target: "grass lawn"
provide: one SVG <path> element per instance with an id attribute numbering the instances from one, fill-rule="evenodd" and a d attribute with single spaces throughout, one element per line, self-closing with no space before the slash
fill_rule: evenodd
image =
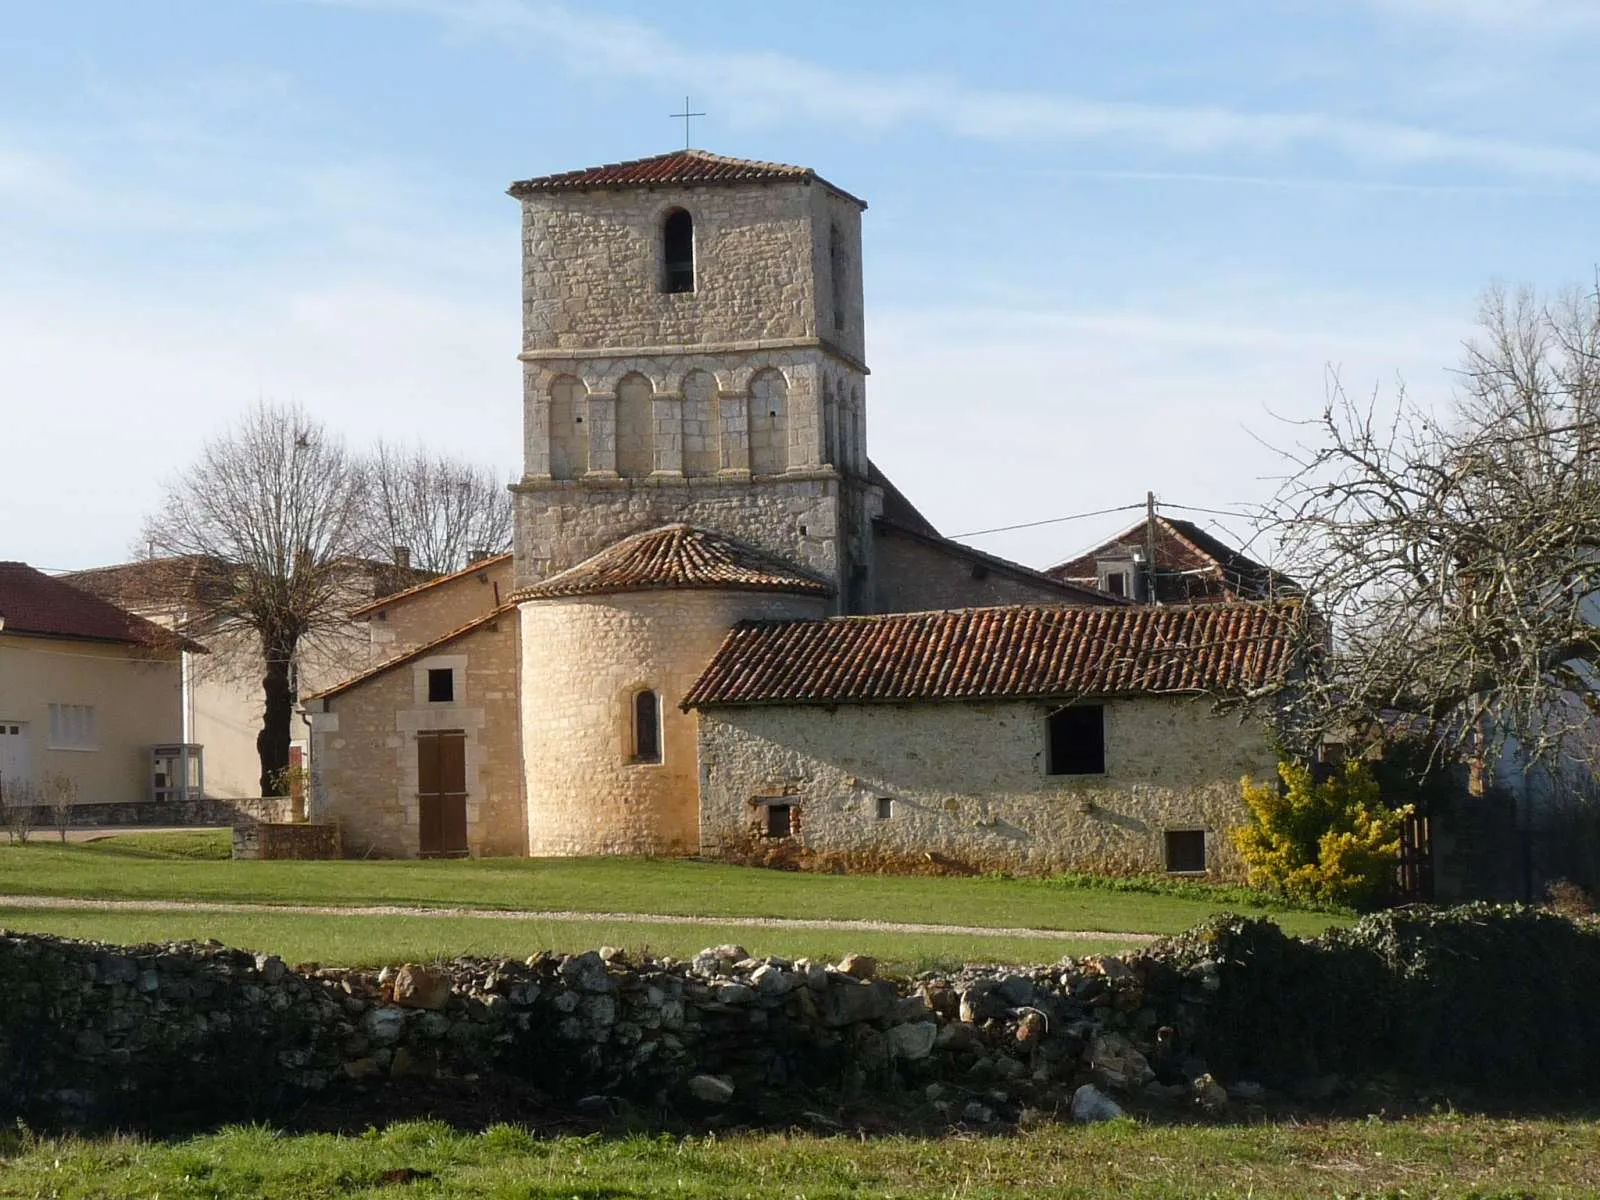
<path id="1" fill-rule="evenodd" d="M 40 1141 L 12 1135 L 10 1153 L 0 1159 L 0 1196 L 217 1198 L 382 1197 L 405 1196 L 541 1198 L 759 1197 L 765 1200 L 836 1197 L 956 1197 L 979 1200 L 1007 1197 L 1419 1196 L 1504 1197 L 1594 1195 L 1600 1187 L 1600 1127 L 1590 1121 L 1442 1118 L 1401 1121 L 1217 1127 L 1150 1126 L 1125 1121 L 1089 1128 L 1051 1126 L 1009 1136 L 928 1139 L 745 1135 L 680 1140 L 668 1137 L 542 1139 L 509 1125 L 465 1135 L 433 1122 L 412 1122 L 356 1137 L 286 1136 L 251 1127 L 164 1145 L 123 1139 Z"/>
<path id="2" fill-rule="evenodd" d="M 45 933 L 125 944 L 213 938 L 235 947 L 278 954 L 291 964 L 310 962 L 346 966 L 373 966 L 474 956 L 525 957 L 541 950 L 578 951 L 608 945 L 685 958 L 708 946 L 735 942 L 759 956 L 770 954 L 835 961 L 848 952 L 871 954 L 892 968 L 910 971 L 957 967 L 964 963 L 1035 963 L 1128 949 L 1131 943 L 1096 939 L 1046 940 L 958 934 L 942 935 L 794 930 L 728 925 L 661 925 L 597 921 L 562 922 L 484 918 L 381 916 L 313 916 L 267 913 L 241 915 L 198 912 L 139 913 L 0 909 L 0 928 Z"/>
<path id="3" fill-rule="evenodd" d="M 1023 879 L 811 875 L 680 860 L 576 859 L 444 861 L 233 862 L 199 855 L 224 852 L 226 834 L 185 835 L 176 843 L 152 837 L 118 837 L 95 843 L 68 845 L 46 842 L 0 847 L 0 893 L 75 897 L 345 905 L 387 904 L 438 907 L 652 913 L 717 917 L 774 917 L 918 921 L 958 925 L 1169 934 L 1182 931 L 1222 909 L 1271 915 L 1290 934 L 1310 935 L 1349 918 L 1266 905 L 1248 894 L 1191 888 L 1177 894 L 1118 890 L 1085 882 Z"/>

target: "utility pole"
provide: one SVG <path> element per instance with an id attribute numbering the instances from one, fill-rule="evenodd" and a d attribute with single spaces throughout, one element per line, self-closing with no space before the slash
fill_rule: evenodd
<path id="1" fill-rule="evenodd" d="M 1155 550 L 1156 534 L 1156 510 L 1154 491 L 1147 491 L 1145 541 L 1146 601 L 1151 604 L 1157 603 Z"/>

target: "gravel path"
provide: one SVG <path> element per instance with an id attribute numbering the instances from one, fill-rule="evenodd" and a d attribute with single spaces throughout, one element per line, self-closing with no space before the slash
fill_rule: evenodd
<path id="1" fill-rule="evenodd" d="M 336 916 L 392 916 L 430 918 L 474 918 L 516 921 L 589 922 L 597 921 L 657 925 L 735 926 L 780 929 L 951 935 L 955 934 L 1045 940 L 1107 940 L 1145 944 L 1157 938 L 1151 934 L 1099 931 L 1066 931 L 1019 927 L 993 927 L 893 921 L 685 915 L 555 910 L 506 910 L 467 908 L 436 908 L 389 905 L 363 906 L 323 906 L 163 900 L 105 900 L 62 897 L 0 895 L 0 909 L 130 912 L 135 913 L 189 912 L 248 915 L 273 914 Z"/>

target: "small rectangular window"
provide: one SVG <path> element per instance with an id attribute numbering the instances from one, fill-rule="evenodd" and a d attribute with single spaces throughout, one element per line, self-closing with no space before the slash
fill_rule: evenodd
<path id="1" fill-rule="evenodd" d="M 1204 830 L 1167 830 L 1165 834 L 1165 869 L 1172 873 L 1203 873 L 1206 869 L 1206 834 Z"/>
<path id="2" fill-rule="evenodd" d="M 773 804 L 766 807 L 766 836 L 770 838 L 786 838 L 792 835 L 793 823 L 792 806 L 787 804 Z"/>
<path id="3" fill-rule="evenodd" d="M 432 703 L 448 703 L 454 701 L 453 668 L 433 668 L 428 670 L 428 701 Z"/>
<path id="4" fill-rule="evenodd" d="M 887 820 L 891 818 L 893 814 L 893 802 L 892 798 L 882 797 L 877 800 L 877 818 L 881 820 Z"/>
<path id="5" fill-rule="evenodd" d="M 1047 773 L 1051 775 L 1092 775 L 1105 774 L 1104 711 L 1100 705 L 1074 705 L 1057 710 L 1049 715 L 1047 722 Z"/>
<path id="6" fill-rule="evenodd" d="M 1116 597 L 1127 597 L 1127 574 L 1123 572 L 1107 573 L 1105 590 Z"/>
<path id="7" fill-rule="evenodd" d="M 57 749 L 93 750 L 98 746 L 95 708 L 89 705 L 69 704 L 49 704 L 50 748 Z"/>

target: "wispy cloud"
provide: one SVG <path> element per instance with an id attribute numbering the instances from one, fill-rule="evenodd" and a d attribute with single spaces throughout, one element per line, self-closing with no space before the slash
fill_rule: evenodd
<path id="1" fill-rule="evenodd" d="M 1600 32 L 1600 5 L 1593 0 L 1367 0 L 1369 5 L 1382 13 L 1407 20 L 1456 26 L 1502 35 L 1507 34 L 1541 38 L 1584 32 Z"/>
<path id="2" fill-rule="evenodd" d="M 706 53 L 704 47 L 683 47 L 647 25 L 527 0 L 309 0 L 341 7 L 428 15 L 467 31 L 528 36 L 545 48 L 556 47 L 589 70 L 673 83 L 691 77 L 718 94 L 745 124 L 770 123 L 800 114 L 817 119 L 846 119 L 877 130 L 915 123 L 939 126 L 960 136 L 997 141 L 1117 141 L 1196 157 L 1230 151 L 1276 154 L 1304 147 L 1330 149 L 1359 164 L 1398 167 L 1449 165 L 1520 177 L 1600 183 L 1600 153 L 1584 149 L 1454 133 L 1403 124 L 1318 113 L 1256 113 L 1220 106 L 1150 105 L 1103 101 L 1039 91 L 1000 91 L 971 88 L 952 80 L 910 75 L 865 80 L 776 53 Z M 1445 0 L 1371 0 L 1381 4 L 1450 7 Z M 1543 0 L 1542 8 L 1554 14 L 1570 7 L 1556 0 Z M 1484 9 L 1503 0 L 1480 0 Z M 1476 10 L 1479 0 L 1463 0 Z"/>
<path id="3" fill-rule="evenodd" d="M 1132 171 L 1126 170 L 1064 169 L 1041 172 L 1052 177 L 1104 181 L 1249 188 L 1266 190 L 1318 192 L 1341 191 L 1372 193 L 1522 197 L 1559 194 L 1548 190 L 1517 184 L 1480 184 L 1422 183 L 1316 177 L 1251 175 L 1174 171 Z"/>

